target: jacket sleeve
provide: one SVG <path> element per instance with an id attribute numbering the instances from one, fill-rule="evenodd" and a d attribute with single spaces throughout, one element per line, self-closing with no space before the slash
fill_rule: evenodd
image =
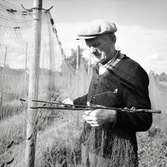
<path id="1" fill-rule="evenodd" d="M 84 95 L 73 100 L 74 105 L 81 105 L 85 106 L 87 102 L 87 95 L 88 94 Z"/>
<path id="2" fill-rule="evenodd" d="M 125 86 L 122 86 L 122 97 L 124 102 L 124 106 L 128 108 L 135 107 L 136 109 L 140 108 L 141 109 L 150 109 L 151 107 L 148 90 L 149 79 L 147 73 L 139 66 L 140 67 L 136 68 L 134 74 L 137 78 L 138 79 L 134 78 L 134 79 L 136 83 L 134 86 L 136 90 L 136 92 L 133 91 Z M 115 126 L 116 127 L 124 130 L 131 131 L 136 131 L 134 132 L 140 131 L 144 131 L 148 130 L 151 126 L 152 122 L 152 113 L 140 112 L 129 112 L 117 111 L 117 120 Z"/>

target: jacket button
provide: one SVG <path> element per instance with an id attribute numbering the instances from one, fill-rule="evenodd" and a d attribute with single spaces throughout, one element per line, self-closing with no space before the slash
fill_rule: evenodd
<path id="1" fill-rule="evenodd" d="M 95 100 L 95 97 L 93 95 L 91 98 L 91 102 L 92 104 Z"/>
<path id="2" fill-rule="evenodd" d="M 95 96 L 91 97 L 94 99 L 95 99 Z"/>

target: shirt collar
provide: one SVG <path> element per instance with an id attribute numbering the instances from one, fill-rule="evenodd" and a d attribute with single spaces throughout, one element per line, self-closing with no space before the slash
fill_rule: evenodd
<path id="1" fill-rule="evenodd" d="M 104 59 L 103 59 L 98 63 L 104 65 L 110 61 L 112 61 L 113 59 L 113 61 L 117 59 L 119 57 L 120 53 L 119 49 L 118 51 L 117 49 L 115 54 L 112 58 Z"/>

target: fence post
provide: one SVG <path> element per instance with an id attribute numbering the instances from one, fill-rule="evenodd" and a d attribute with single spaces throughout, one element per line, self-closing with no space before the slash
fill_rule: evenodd
<path id="1" fill-rule="evenodd" d="M 6 72 L 5 68 L 6 70 L 6 66 L 7 54 L 7 45 L 5 48 L 5 52 L 3 66 L 1 73 L 1 88 L 0 92 L 1 90 L 0 97 L 0 111 L 2 111 L 3 101 L 3 97 L 4 99 L 3 95 L 4 97 L 4 83 L 3 83 L 5 79 Z"/>
<path id="2" fill-rule="evenodd" d="M 81 57 L 80 50 L 80 46 L 78 44 L 77 48 L 77 52 L 76 65 L 76 70 L 78 70 L 80 66 L 80 63 L 81 59 L 80 61 Z"/>
<path id="3" fill-rule="evenodd" d="M 48 53 L 49 57 L 49 82 L 48 86 L 49 90 L 48 88 L 49 93 L 48 96 L 48 100 L 52 100 L 51 97 L 52 90 L 53 92 L 55 89 L 55 84 L 54 84 L 55 82 L 54 69 L 56 65 L 55 62 L 55 56 L 57 55 L 54 55 L 54 51 L 53 38 L 51 33 L 52 31 L 52 26 L 50 22 L 50 18 L 48 21 L 48 29 L 49 45 L 49 55 Z"/>
<path id="4" fill-rule="evenodd" d="M 28 42 L 26 43 L 25 54 L 25 65 L 24 78 L 25 82 L 24 83 L 24 96 L 27 97 L 28 83 L 27 84 L 28 80 Z"/>
<path id="5" fill-rule="evenodd" d="M 36 128 L 36 111 L 35 111 L 30 108 L 37 105 L 37 103 L 30 100 L 33 99 L 38 99 L 38 85 L 39 81 L 40 59 L 41 36 L 41 14 L 42 4 L 42 0 L 34 0 L 33 3 L 33 32 L 34 37 L 33 46 L 34 46 L 33 50 L 33 54 L 32 54 L 30 59 L 31 61 L 30 65 L 29 82 L 28 98 L 30 99 L 28 103 L 27 116 L 26 115 L 27 123 L 26 141 L 25 160 L 25 167 L 34 167 L 35 165 L 35 153 L 37 129 Z"/>
<path id="6" fill-rule="evenodd" d="M 78 78 L 76 82 L 77 82 L 76 85 L 77 86 L 76 90 L 80 91 L 79 90 L 80 85 L 79 87 L 80 81 L 80 74 L 79 73 L 80 67 L 81 55 L 80 51 L 80 47 L 78 44 L 77 48 L 77 52 L 76 63 L 76 68 L 77 76 Z M 78 111 L 77 116 L 76 126 L 79 127 L 79 117 L 80 115 Z"/>

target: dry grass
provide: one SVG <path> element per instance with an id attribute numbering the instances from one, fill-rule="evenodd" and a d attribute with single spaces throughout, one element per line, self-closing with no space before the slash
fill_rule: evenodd
<path id="1" fill-rule="evenodd" d="M 36 149 L 36 167 L 49 166 L 47 167 L 52 166 L 59 163 L 60 164 L 65 162 L 62 160 L 67 160 L 67 156 L 68 158 L 68 162 L 75 164 L 76 163 L 74 163 L 77 158 L 75 152 L 76 150 L 73 149 L 77 148 L 78 150 L 77 142 L 80 135 L 80 129 L 76 128 L 76 122 L 72 121 L 77 118 L 74 115 L 70 116 L 71 111 L 64 119 L 56 119 L 54 123 L 48 127 L 43 131 L 38 132 L 37 142 Z M 14 144 L 10 150 L 12 152 L 11 157 L 14 157 L 14 161 L 12 162 L 10 166 L 15 166 L 19 167 L 24 166 L 24 162 L 25 140 L 25 119 L 24 114 L 20 114 L 20 115 L 16 117 L 12 117 L 12 119 L 4 121 L 3 122 L 0 126 L 1 131 L 3 128 L 8 129 L 6 128 L 10 129 L 1 134 L 0 138 L 5 140 L 5 138 L 9 137 L 7 142 L 6 140 L 6 145 L 3 141 L 4 148 L 1 153 L 1 156 L 3 152 L 4 153 L 6 147 L 12 140 L 16 141 L 16 136 L 21 138 L 21 140 L 17 142 L 19 143 L 14 142 Z M 69 162 L 71 161 L 71 157 L 73 157 L 73 162 Z M 63 159 L 63 153 L 65 157 Z M 16 120 L 21 120 L 19 121 Z"/>
<path id="2" fill-rule="evenodd" d="M 166 167 L 167 163 L 167 133 L 158 128 L 151 128 L 150 131 L 144 134 L 138 136 L 139 150 L 138 149 L 139 157 L 139 165 L 140 163 L 139 167 Z"/>
<path id="3" fill-rule="evenodd" d="M 0 121 L 1 121 L 12 116 L 14 116 L 18 114 L 19 114 L 25 110 L 25 106 L 21 105 L 21 103 L 17 100 L 18 101 L 14 100 L 16 101 L 9 102 L 5 104 L 2 106 L 1 105 L 0 111 L 1 109 L 0 116 Z"/>
<path id="4" fill-rule="evenodd" d="M 71 112 L 65 111 L 57 112 L 44 110 L 38 114 L 38 132 L 36 150 L 36 167 L 60 167 L 68 163 L 68 166 L 74 167 L 78 166 L 80 150 L 79 143 L 78 141 L 83 123 L 77 124 L 77 116 L 76 111 Z M 17 99 L 19 99 L 20 95 L 19 92 L 15 92 L 17 93 L 9 99 L 7 96 L 4 105 L 5 109 L 0 113 L 3 118 L 0 122 L 0 166 L 2 161 L 10 161 L 14 157 L 14 161 L 8 166 L 13 167 L 21 167 L 25 166 L 24 162 L 25 152 L 25 140 L 26 126 L 25 113 L 23 109 L 17 109 L 20 105 Z M 157 116 L 151 129 L 147 132 L 138 134 L 139 148 L 139 153 L 140 167 L 166 167 L 167 161 L 167 116 L 164 114 L 160 116 Z M 41 85 L 40 98 L 46 97 L 48 94 L 45 89 L 49 89 L 53 97 L 57 97 L 57 91 L 52 94 L 53 90 L 48 88 L 48 84 L 44 82 L 46 79 L 45 76 L 42 80 L 44 85 Z M 13 86 L 12 91 L 14 90 L 19 91 L 19 87 L 18 84 L 16 89 Z M 53 113 L 56 118 L 52 119 Z M 21 87 L 22 91 L 24 86 Z M 8 146 L 12 143 L 11 147 Z"/>
<path id="5" fill-rule="evenodd" d="M 70 112 L 64 111 L 59 117 L 54 120 L 53 124 L 49 125 L 43 130 L 38 132 L 36 150 L 36 167 L 55 167 L 53 166 L 59 167 L 63 166 L 63 164 L 67 163 L 73 167 L 78 167 L 80 149 L 78 140 L 79 138 L 82 126 L 82 123 L 78 126 L 75 121 L 77 117 L 76 111 Z M 142 133 L 138 133 L 139 149 L 139 155 L 140 167 L 166 167 L 167 161 L 167 138 L 166 140 L 167 133 L 162 128 L 158 128 L 157 125 L 153 125 L 151 129 L 147 132 Z M 19 142 L 15 144 L 10 149 L 15 160 L 9 165 L 12 167 L 20 167 L 24 166 L 25 137 L 25 126 L 23 126 L 24 115 L 21 114 L 8 120 L 3 121 L 0 125 L 0 130 L 6 129 L 0 136 L 1 139 L 9 139 L 6 143 L 6 147 L 10 143 L 10 139 L 15 139 Z M 20 136 L 21 140 L 18 140 L 18 136 Z"/>

